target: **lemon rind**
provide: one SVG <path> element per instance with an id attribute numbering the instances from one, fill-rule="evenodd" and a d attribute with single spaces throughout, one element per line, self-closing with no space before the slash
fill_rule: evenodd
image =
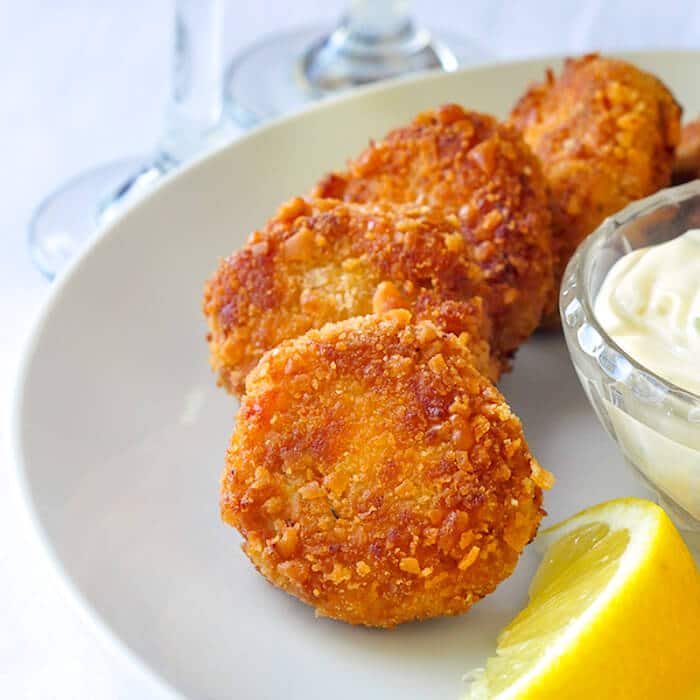
<path id="1" fill-rule="evenodd" d="M 575 620 L 565 630 L 547 650 L 529 672 L 522 676 L 510 687 L 493 698 L 493 700 L 516 700 L 520 695 L 533 687 L 555 660 L 570 650 L 595 618 L 615 597 L 623 591 L 625 582 L 644 565 L 644 553 L 650 548 L 659 532 L 663 512 L 660 507 L 642 499 L 626 498 L 594 506 L 542 532 L 537 539 L 538 549 L 546 550 L 549 545 L 581 525 L 596 522 L 607 524 L 611 531 L 626 529 L 630 532 L 630 540 L 620 560 L 616 572 L 591 605 Z M 475 700 L 479 697 L 467 694 L 463 700 Z M 469 674 L 478 677 L 479 668 Z M 630 518 L 631 510 L 635 513 L 636 517 Z"/>

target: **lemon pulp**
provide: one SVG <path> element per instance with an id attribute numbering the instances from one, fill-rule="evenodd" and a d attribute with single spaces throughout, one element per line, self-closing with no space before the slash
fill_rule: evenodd
<path id="1" fill-rule="evenodd" d="M 619 565 L 619 558 L 629 542 L 629 533 L 626 529 L 612 532 L 607 524 L 595 523 L 582 526 L 564 536 L 547 550 L 544 560 L 530 587 L 530 605 L 517 616 L 499 636 L 499 654 L 488 661 L 487 672 L 490 692 L 498 694 L 507 688 L 545 653 L 550 641 L 560 635 L 560 631 L 587 609 L 611 580 Z"/>
<path id="2" fill-rule="evenodd" d="M 637 499 L 620 499 L 589 509 L 548 530 L 538 538 L 546 548 L 543 561 L 531 583 L 529 604 L 499 635 L 496 655 L 488 660 L 485 668 L 467 674 L 473 683 L 463 700 L 501 700 L 618 698 L 684 700 L 693 689 L 700 689 L 700 665 L 697 661 L 697 650 L 700 646 L 700 574 L 683 541 L 666 514 L 655 504 Z"/>

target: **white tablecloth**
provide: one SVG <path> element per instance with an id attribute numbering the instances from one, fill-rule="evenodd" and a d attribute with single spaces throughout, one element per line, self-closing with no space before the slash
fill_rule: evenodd
<path id="1" fill-rule="evenodd" d="M 169 0 L 105 0 L 0 2 L 0 154 L 0 226 L 3 248 L 0 258 L 0 444 L 6 448 L 10 396 L 22 345 L 40 305 L 52 288 L 33 267 L 26 249 L 26 224 L 34 206 L 52 188 L 80 170 L 124 155 L 146 153 L 157 140 L 168 82 L 170 37 Z M 36 546 L 16 496 L 10 461 L 3 449 L 0 466 L 0 696 L 10 698 L 134 698 L 150 696 L 137 672 L 96 644 L 88 628 L 56 590 L 42 554 Z M 692 0 L 665 3 L 654 0 L 511 2 L 492 0 L 422 0 L 414 4 L 422 21 L 480 40 L 495 59 L 559 52 L 575 53 L 597 48 L 616 50 L 641 48 L 700 47 L 700 6 Z M 344 3 L 306 0 L 247 3 L 230 0 L 227 22 L 227 45 L 231 51 L 266 32 L 311 21 L 333 21 Z"/>

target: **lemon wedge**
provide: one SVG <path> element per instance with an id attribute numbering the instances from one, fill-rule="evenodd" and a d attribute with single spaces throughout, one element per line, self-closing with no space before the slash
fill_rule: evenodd
<path id="1" fill-rule="evenodd" d="M 621 499 L 595 506 L 541 533 L 537 539 L 545 556 L 530 586 L 528 606 L 499 634 L 496 656 L 488 660 L 485 668 L 466 675 L 472 683 L 463 700 L 560 699 L 594 699 L 677 700 L 700 696 L 700 574 L 684 542 L 664 511 L 652 502 L 636 499 Z"/>

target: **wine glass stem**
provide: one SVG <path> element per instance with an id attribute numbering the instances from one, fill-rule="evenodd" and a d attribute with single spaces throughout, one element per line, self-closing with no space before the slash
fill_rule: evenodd
<path id="1" fill-rule="evenodd" d="M 370 37 L 390 37 L 402 34 L 412 24 L 411 15 L 411 3 L 407 0 L 350 0 L 344 19 L 344 24 L 349 34 Z"/>
<path id="2" fill-rule="evenodd" d="M 184 161 L 210 143 L 219 132 L 222 123 L 223 105 L 222 94 L 223 0 L 175 0 L 175 20 L 171 94 L 165 115 L 165 124 L 159 147 L 161 154 L 176 163 Z"/>
<path id="3" fill-rule="evenodd" d="M 194 156 L 219 143 L 228 133 L 223 113 L 222 46 L 224 0 L 175 0 L 171 88 L 170 98 L 165 112 L 163 131 L 151 160 L 102 199 L 98 206 L 98 219 L 103 222 L 110 220 L 127 204 L 150 188 L 161 176 Z"/>

